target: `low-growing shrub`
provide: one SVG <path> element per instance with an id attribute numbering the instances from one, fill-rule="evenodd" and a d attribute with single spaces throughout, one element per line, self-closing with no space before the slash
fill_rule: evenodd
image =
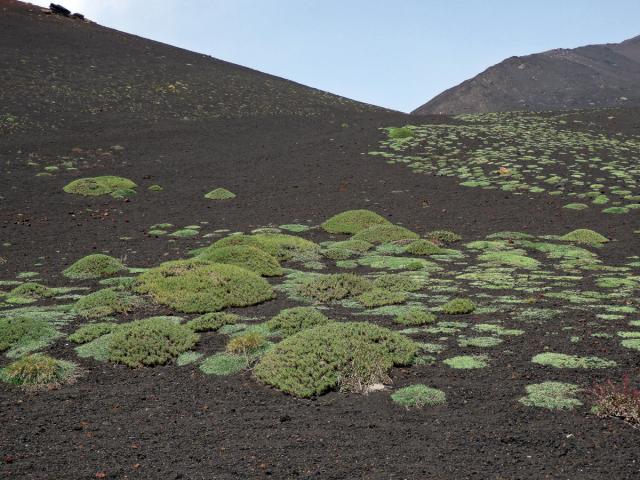
<path id="1" fill-rule="evenodd" d="M 488 366 L 488 358 L 484 355 L 463 355 L 461 356 L 457 356 L 446 359 L 442 362 L 450 367 L 456 369 L 477 369 L 484 368 Z"/>
<path id="2" fill-rule="evenodd" d="M 424 256 L 435 255 L 443 253 L 443 249 L 431 241 L 423 239 L 419 239 L 414 241 L 407 245 L 405 251 L 410 254 Z"/>
<path id="3" fill-rule="evenodd" d="M 303 330 L 311 328 L 328 323 L 330 319 L 317 309 L 312 307 L 294 307 L 283 310 L 265 324 L 269 330 L 277 333 L 284 338 L 290 336 Z"/>
<path id="4" fill-rule="evenodd" d="M 34 299 L 50 297 L 54 295 L 54 291 L 48 287 L 44 285 L 38 283 L 32 282 L 26 282 L 12 289 L 9 293 L 12 296 L 19 297 L 34 298 Z"/>
<path id="5" fill-rule="evenodd" d="M 446 314 L 451 315 L 469 314 L 475 310 L 475 305 L 473 301 L 469 299 L 465 298 L 456 298 L 447 302 L 441 307 L 441 311 Z"/>
<path id="6" fill-rule="evenodd" d="M 68 278 L 84 280 L 111 276 L 127 269 L 117 258 L 102 254 L 93 254 L 81 258 L 65 270 L 64 269 L 63 275 Z"/>
<path id="7" fill-rule="evenodd" d="M 322 228 L 326 231 L 330 233 L 336 234 L 340 233 L 345 234 L 355 234 L 365 229 L 375 225 L 387 225 L 391 224 L 388 220 L 376 213 L 368 210 L 350 210 L 337 214 L 330 218 L 322 224 Z"/>
<path id="8" fill-rule="evenodd" d="M 446 395 L 443 391 L 420 384 L 416 384 L 399 389 L 391 395 L 392 400 L 399 405 L 406 407 L 417 407 L 442 405 L 446 403 Z"/>
<path id="9" fill-rule="evenodd" d="M 412 138 L 415 134 L 411 128 L 404 126 L 406 127 L 389 127 L 387 130 L 388 137 L 395 140 L 399 139 Z"/>
<path id="10" fill-rule="evenodd" d="M 313 242 L 296 236 L 278 233 L 260 233 L 255 235 L 236 234 L 230 235 L 217 241 L 208 248 L 217 248 L 238 245 L 249 245 L 261 249 L 281 261 L 291 260 L 298 256 L 310 253 L 315 253 L 320 251 L 320 247 Z"/>
<path id="11" fill-rule="evenodd" d="M 209 263 L 219 263 L 236 265 L 245 268 L 263 276 L 281 276 L 283 271 L 277 259 L 273 256 L 258 248 L 247 245 L 237 245 L 235 246 L 223 247 L 203 250 L 200 254 L 195 257 L 197 260 Z"/>
<path id="12" fill-rule="evenodd" d="M 579 356 L 550 352 L 546 352 L 535 355 L 531 361 L 540 365 L 549 366 L 556 368 L 590 369 L 591 368 L 607 368 L 616 366 L 616 361 L 608 360 L 593 356 L 591 357 L 579 357 Z"/>
<path id="13" fill-rule="evenodd" d="M 421 282 L 407 275 L 399 274 L 384 274 L 377 277 L 373 280 L 373 287 L 376 288 L 386 290 L 404 292 L 414 292 L 421 289 L 423 285 Z"/>
<path id="14" fill-rule="evenodd" d="M 472 337 L 468 338 L 458 338 L 458 345 L 462 347 L 490 348 L 500 344 L 504 341 L 497 337 Z"/>
<path id="15" fill-rule="evenodd" d="M 250 332 L 233 337 L 227 344 L 226 351 L 231 354 L 242 355 L 246 356 L 254 354 L 267 344 L 267 340 L 265 336 L 256 332 Z"/>
<path id="16" fill-rule="evenodd" d="M 135 298 L 121 291 L 111 288 L 106 288 L 87 295 L 79 299 L 74 305 L 74 309 L 77 314 L 83 317 L 91 319 L 96 319 L 117 313 L 125 313 L 130 311 L 136 306 L 137 302 Z"/>
<path id="17" fill-rule="evenodd" d="M 527 396 L 520 398 L 519 402 L 526 406 L 530 406 L 554 410 L 570 410 L 583 404 L 574 396 L 581 390 L 577 385 L 573 384 L 549 381 L 537 384 L 533 384 L 526 386 Z"/>
<path id="18" fill-rule="evenodd" d="M 32 344 L 33 348 L 45 346 L 47 342 L 58 336 L 56 329 L 44 320 L 25 316 L 0 318 L 0 352 L 19 347 L 26 347 L 27 350 L 31 350 L 28 345 Z"/>
<path id="19" fill-rule="evenodd" d="M 495 265 L 507 265 L 515 268 L 530 269 L 536 269 L 540 264 L 536 259 L 523 255 L 507 252 L 488 252 L 477 257 L 480 261 Z"/>
<path id="20" fill-rule="evenodd" d="M 225 200 L 235 198 L 236 196 L 234 193 L 224 188 L 217 188 L 204 195 L 205 199 L 220 200 Z"/>
<path id="21" fill-rule="evenodd" d="M 169 361 L 176 358 L 182 353 L 189 350 L 197 343 L 199 336 L 190 329 L 185 326 L 172 321 L 160 318 L 150 318 L 144 320 L 140 320 L 118 326 L 110 336 L 108 344 L 108 359 L 113 362 L 121 363 L 133 368 L 145 366 L 163 365 Z"/>
<path id="22" fill-rule="evenodd" d="M 205 359 L 200 365 L 199 367 L 202 372 L 209 375 L 225 376 L 237 373 L 248 367 L 248 359 L 243 356 L 219 353 Z"/>
<path id="23" fill-rule="evenodd" d="M 449 244 L 457 242 L 461 240 L 461 236 L 451 231 L 443 230 L 437 230 L 429 232 L 426 236 L 426 238 L 437 244 Z"/>
<path id="24" fill-rule="evenodd" d="M 184 313 L 203 313 L 217 311 L 227 307 L 240 307 L 257 304 L 273 298 L 275 294 L 268 282 L 255 273 L 235 265 L 219 264 L 210 264 L 191 261 L 174 261 L 164 263 L 141 274 L 135 291 L 149 294 L 159 303 Z"/>
<path id="25" fill-rule="evenodd" d="M 301 397 L 308 397 L 321 394 L 337 387 L 348 390 L 361 391 L 370 385 L 387 381 L 389 371 L 393 366 L 410 365 L 418 348 L 416 344 L 404 336 L 388 329 L 364 322 L 360 323 L 331 323 L 302 331 L 285 339 L 265 354 L 254 369 L 255 376 L 260 380 L 275 387 L 284 392 Z"/>
<path id="26" fill-rule="evenodd" d="M 403 325 L 412 326 L 420 326 L 436 322 L 436 316 L 432 312 L 428 311 L 422 307 L 412 307 L 402 311 L 394 318 L 395 322 Z"/>
<path id="27" fill-rule="evenodd" d="M 90 342 L 101 336 L 111 333 L 117 326 L 117 324 L 110 322 L 100 322 L 81 326 L 72 334 L 68 336 L 68 339 L 73 342 L 78 344 L 82 344 Z"/>
<path id="28" fill-rule="evenodd" d="M 187 322 L 185 326 L 196 332 L 216 331 L 226 325 L 232 325 L 237 323 L 239 319 L 238 315 L 224 312 L 211 312 L 195 318 Z"/>
<path id="29" fill-rule="evenodd" d="M 409 230 L 407 228 L 391 224 L 386 224 L 384 225 L 375 225 L 360 231 L 351 238 L 354 240 L 363 241 L 374 244 L 380 244 L 403 240 L 414 240 L 419 238 L 418 234 Z"/>
<path id="30" fill-rule="evenodd" d="M 619 418 L 633 425 L 640 425 L 640 389 L 632 385 L 630 377 L 626 374 L 620 384 L 615 383 L 610 380 L 602 384 L 598 384 L 591 388 L 589 392 L 594 397 L 594 403 L 592 412 L 601 417 L 612 417 Z"/>
<path id="31" fill-rule="evenodd" d="M 111 176 L 101 176 L 97 177 L 85 178 L 75 180 L 66 185 L 63 190 L 67 193 L 76 194 L 84 196 L 98 196 L 112 193 L 121 189 L 133 189 L 138 186 L 132 181 L 123 177 Z"/>
<path id="32" fill-rule="evenodd" d="M 407 294 L 401 291 L 378 288 L 373 288 L 373 289 L 366 291 L 356 298 L 364 307 L 369 308 L 379 307 L 381 306 L 399 304 L 405 302 L 407 299 Z"/>
<path id="33" fill-rule="evenodd" d="M 32 389 L 48 389 L 55 388 L 63 384 L 71 382 L 75 378 L 77 371 L 77 367 L 74 363 L 55 359 L 51 357 L 41 354 L 30 354 L 22 357 L 0 370 L 0 379 L 7 383 Z"/>
<path id="34" fill-rule="evenodd" d="M 592 230 L 586 229 L 578 229 L 563 235 L 565 236 L 560 237 L 561 240 L 592 245 L 605 243 L 609 241 L 606 237 Z"/>
<path id="35" fill-rule="evenodd" d="M 342 299 L 359 295 L 372 288 L 372 283 L 364 277 L 358 275 L 346 273 L 339 274 L 320 275 L 298 286 L 298 293 L 304 296 L 323 303 Z"/>

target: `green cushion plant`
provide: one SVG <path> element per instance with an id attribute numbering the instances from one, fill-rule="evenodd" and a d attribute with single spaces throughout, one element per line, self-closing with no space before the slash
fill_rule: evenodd
<path id="1" fill-rule="evenodd" d="M 330 218 L 322 224 L 322 228 L 329 233 L 338 234 L 355 234 L 365 229 L 375 225 L 390 225 L 390 222 L 383 217 L 376 213 L 368 210 L 350 210 L 337 214 Z"/>

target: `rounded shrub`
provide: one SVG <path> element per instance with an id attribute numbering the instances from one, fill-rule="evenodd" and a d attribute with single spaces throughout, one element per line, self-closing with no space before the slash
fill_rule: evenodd
<path id="1" fill-rule="evenodd" d="M 564 235 L 559 239 L 566 241 L 578 243 L 591 244 L 599 244 L 609 242 L 609 239 L 598 233 L 592 230 L 586 229 L 578 229 Z"/>
<path id="2" fill-rule="evenodd" d="M 150 294 L 159 303 L 184 313 L 203 313 L 217 311 L 227 307 L 241 307 L 257 304 L 275 297 L 274 291 L 267 281 L 255 273 L 235 265 L 221 264 L 210 264 L 191 261 L 174 261 L 164 263 L 141 274 L 135 288 L 137 292 Z"/>
<path id="3" fill-rule="evenodd" d="M 413 137 L 415 134 L 411 128 L 406 126 L 404 127 L 391 127 L 387 129 L 388 137 L 391 139 L 404 139 Z"/>
<path id="4" fill-rule="evenodd" d="M 82 344 L 90 342 L 104 335 L 111 333 L 117 326 L 117 324 L 110 322 L 100 322 L 86 325 L 80 327 L 72 334 L 67 337 L 72 343 Z"/>
<path id="5" fill-rule="evenodd" d="M 298 293 L 305 297 L 321 302 L 326 302 L 344 299 L 345 298 L 359 295 L 372 288 L 372 284 L 370 280 L 358 275 L 346 273 L 339 274 L 319 275 L 298 286 Z"/>
<path id="6" fill-rule="evenodd" d="M 74 306 L 75 312 L 80 316 L 91 319 L 95 319 L 118 313 L 123 313 L 131 311 L 137 304 L 135 297 L 113 288 L 106 288 L 87 295 L 79 299 Z"/>
<path id="7" fill-rule="evenodd" d="M 445 303 L 441 308 L 442 312 L 449 315 L 454 315 L 467 314 L 472 312 L 475 310 L 475 306 L 474 302 L 469 299 L 465 298 L 455 298 Z"/>
<path id="8" fill-rule="evenodd" d="M 421 307 L 412 307 L 402 311 L 394 318 L 395 322 L 403 325 L 412 326 L 419 326 L 436 322 L 436 316 L 431 312 Z"/>
<path id="9" fill-rule="evenodd" d="M 44 285 L 38 283 L 32 282 L 26 282 L 12 289 L 9 294 L 12 296 L 19 297 L 34 298 L 34 299 L 50 297 L 54 295 L 54 291 L 48 287 Z"/>
<path id="10" fill-rule="evenodd" d="M 54 327 L 44 320 L 36 319 L 27 316 L 0 318 L 0 353 L 20 345 L 24 345 L 34 342 L 46 342 L 47 340 L 55 338 L 58 334 Z"/>
<path id="11" fill-rule="evenodd" d="M 204 195 L 205 199 L 220 200 L 234 199 L 236 196 L 234 193 L 224 188 L 217 188 Z"/>
<path id="12" fill-rule="evenodd" d="M 407 295 L 404 291 L 391 290 L 379 288 L 373 288 L 373 289 L 366 291 L 360 295 L 357 299 L 365 308 L 373 308 L 388 305 L 400 304 L 407 300 Z"/>
<path id="13" fill-rule="evenodd" d="M 236 324 L 239 319 L 238 315 L 224 312 L 210 312 L 195 318 L 187 322 L 185 326 L 196 332 L 216 331 L 226 325 L 231 325 Z"/>
<path id="14" fill-rule="evenodd" d="M 91 254 L 80 259 L 63 271 L 63 275 L 68 278 L 75 279 L 91 279 L 111 276 L 127 269 L 118 259 L 104 254 Z"/>
<path id="15" fill-rule="evenodd" d="M 75 180 L 66 185 L 63 190 L 67 193 L 75 194 L 85 196 L 97 196 L 109 194 L 122 189 L 133 189 L 138 186 L 132 181 L 123 177 L 113 176 L 101 176 L 97 177 L 84 178 Z"/>
<path id="16" fill-rule="evenodd" d="M 392 224 L 388 220 L 376 213 L 368 210 L 349 210 L 335 215 L 327 220 L 322 224 L 322 228 L 326 231 L 333 234 L 355 234 L 365 229 L 375 225 L 388 225 Z"/>
<path id="17" fill-rule="evenodd" d="M 255 247 L 247 245 L 234 245 L 236 246 L 223 247 L 205 250 L 195 257 L 197 260 L 209 263 L 219 263 L 236 265 L 245 268 L 263 276 L 280 276 L 284 273 L 277 259 L 268 253 Z"/>
<path id="18" fill-rule="evenodd" d="M 261 233 L 253 235 L 237 234 L 230 235 L 217 241 L 206 249 L 225 247 L 239 245 L 248 245 L 260 249 L 273 256 L 280 261 L 291 260 L 297 256 L 312 252 L 319 252 L 320 248 L 317 244 L 305 239 L 291 235 L 278 233 Z"/>
<path id="19" fill-rule="evenodd" d="M 218 353 L 205 359 L 199 367 L 202 372 L 208 375 L 225 376 L 235 374 L 248 367 L 248 359 L 244 356 L 225 354 L 227 353 Z"/>
<path id="20" fill-rule="evenodd" d="M 353 236 L 353 240 L 365 241 L 374 244 L 380 244 L 403 240 L 415 240 L 419 238 L 418 234 L 398 225 L 389 224 L 387 225 L 375 225 L 361 231 Z"/>
<path id="21" fill-rule="evenodd" d="M 339 387 L 346 390 L 363 391 L 367 386 L 388 381 L 388 372 L 394 366 L 409 365 L 413 360 L 418 346 L 407 337 L 382 327 L 364 322 L 356 322 L 344 323 L 332 322 L 314 328 L 302 331 L 283 340 L 264 355 L 254 369 L 254 374 L 258 379 L 287 393 L 300 397 L 308 397 L 321 394 L 329 390 Z"/>
<path id="22" fill-rule="evenodd" d="M 421 289 L 423 285 L 421 282 L 407 275 L 401 274 L 384 274 L 377 277 L 373 280 L 373 287 L 386 290 L 406 292 L 413 292 Z"/>
<path id="23" fill-rule="evenodd" d="M 177 358 L 180 354 L 191 349 L 197 342 L 200 336 L 187 327 L 170 320 L 161 318 L 150 318 L 148 319 L 135 321 L 128 324 L 119 325 L 110 336 L 108 344 L 108 360 L 117 363 L 121 363 L 133 368 L 147 366 L 162 365 L 173 359 Z"/>
<path id="24" fill-rule="evenodd" d="M 442 391 L 438 389 L 432 388 L 422 384 L 416 384 L 399 389 L 391 395 L 392 400 L 399 405 L 406 407 L 413 407 L 434 406 L 441 405 L 446 403 L 446 394 Z"/>
<path id="25" fill-rule="evenodd" d="M 437 230 L 429 232 L 426 236 L 426 238 L 437 244 L 449 244 L 454 243 L 460 241 L 462 237 L 454 232 L 446 230 Z"/>
<path id="26" fill-rule="evenodd" d="M 419 239 L 412 242 L 406 246 L 405 251 L 410 254 L 424 256 L 435 255 L 443 253 L 443 249 L 434 243 L 428 240 L 423 239 Z"/>
<path id="27" fill-rule="evenodd" d="M 246 356 L 254 354 L 267 345 L 267 340 L 265 336 L 257 332 L 248 332 L 234 337 L 227 343 L 226 348 L 227 353 Z"/>
<path id="28" fill-rule="evenodd" d="M 267 321 L 266 325 L 269 330 L 273 332 L 277 332 L 281 337 L 287 337 L 304 330 L 328 323 L 332 321 L 316 308 L 310 307 L 294 307 L 292 308 L 284 309 L 274 317 Z"/>
<path id="29" fill-rule="evenodd" d="M 0 370 L 0 379 L 8 383 L 28 388 L 39 389 L 43 389 L 54 388 L 71 381 L 75 378 L 77 371 L 77 367 L 74 363 L 55 359 L 49 356 L 41 354 L 33 354 L 24 356 Z"/>

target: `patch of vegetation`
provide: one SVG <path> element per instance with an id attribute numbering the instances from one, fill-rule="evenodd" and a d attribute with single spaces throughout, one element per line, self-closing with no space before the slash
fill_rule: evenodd
<path id="1" fill-rule="evenodd" d="M 381 306 L 398 304 L 403 303 L 407 300 L 407 294 L 402 291 L 378 288 L 373 288 L 373 289 L 366 291 L 356 298 L 364 307 L 369 308 L 379 307 Z"/>
<path id="2" fill-rule="evenodd" d="M 423 283 L 408 275 L 402 274 L 384 274 L 377 277 L 373 280 L 373 287 L 379 289 L 401 292 L 414 292 L 421 289 L 423 285 Z"/>
<path id="3" fill-rule="evenodd" d="M 628 339 L 622 340 L 621 344 L 623 347 L 631 349 L 640 351 L 640 338 L 635 338 L 631 339 Z"/>
<path id="4" fill-rule="evenodd" d="M 199 367 L 202 372 L 208 375 L 224 376 L 228 375 L 232 375 L 237 373 L 248 367 L 248 359 L 242 356 L 220 353 L 215 355 L 208 357 L 201 363 Z"/>
<path id="5" fill-rule="evenodd" d="M 207 199 L 218 200 L 225 200 L 235 198 L 236 196 L 234 193 L 224 188 L 217 188 L 207 193 L 204 197 Z"/>
<path id="6" fill-rule="evenodd" d="M 584 210 L 589 208 L 589 206 L 583 203 L 571 203 L 564 205 L 563 208 L 573 210 Z"/>
<path id="7" fill-rule="evenodd" d="M 300 295 L 322 303 L 339 300 L 349 297 L 357 296 L 372 288 L 372 284 L 370 280 L 358 275 L 346 273 L 341 274 L 319 275 L 310 279 L 298 286 L 297 291 Z"/>
<path id="8" fill-rule="evenodd" d="M 598 233 L 592 230 L 586 229 L 578 229 L 564 235 L 559 238 L 562 240 L 572 242 L 592 245 L 596 245 L 604 243 L 609 242 L 609 239 Z"/>
<path id="9" fill-rule="evenodd" d="M 260 380 L 275 387 L 284 392 L 300 397 L 308 397 L 321 394 L 337 387 L 351 391 L 362 391 L 371 385 L 388 381 L 388 372 L 393 366 L 410 365 L 417 350 L 417 345 L 402 335 L 369 323 L 331 323 L 300 332 L 283 340 L 264 355 L 254 370 L 254 375 Z"/>
<path id="10" fill-rule="evenodd" d="M 419 239 L 412 242 L 406 246 L 405 251 L 410 254 L 424 256 L 436 255 L 444 253 L 444 249 L 432 242 L 428 240 L 423 239 Z"/>
<path id="11" fill-rule="evenodd" d="M 438 389 L 432 388 L 422 384 L 416 384 L 399 389 L 391 395 L 392 400 L 399 405 L 406 407 L 418 407 L 442 405 L 446 403 L 446 394 L 442 391 Z"/>
<path id="12" fill-rule="evenodd" d="M 280 229 L 296 233 L 299 233 L 307 231 L 311 228 L 310 227 L 306 225 L 302 224 L 284 224 L 279 226 Z"/>
<path id="13" fill-rule="evenodd" d="M 226 345 L 226 352 L 235 355 L 242 355 L 246 357 L 254 355 L 264 348 L 268 343 L 265 336 L 256 332 L 248 332 L 233 337 Z"/>
<path id="14" fill-rule="evenodd" d="M 597 368 L 607 368 L 616 366 L 616 361 L 608 360 L 593 356 L 594 357 L 582 357 L 560 353 L 546 352 L 534 356 L 531 361 L 538 364 L 558 368 L 586 369 Z"/>
<path id="15" fill-rule="evenodd" d="M 83 317 L 91 319 L 96 319 L 108 316 L 117 313 L 123 313 L 131 311 L 138 303 L 135 298 L 125 292 L 119 291 L 113 288 L 106 288 L 95 292 L 81 298 L 74 304 L 74 309 L 77 314 Z"/>
<path id="16" fill-rule="evenodd" d="M 85 196 L 97 196 L 111 194 L 118 190 L 124 189 L 131 190 L 138 186 L 132 181 L 123 177 L 111 176 L 100 176 L 96 177 L 84 178 L 75 180 L 66 185 L 63 190 L 67 193 Z"/>
<path id="17" fill-rule="evenodd" d="M 63 271 L 63 275 L 68 278 L 82 280 L 99 278 L 111 276 L 127 269 L 117 258 L 102 254 L 91 254 L 80 259 Z"/>
<path id="18" fill-rule="evenodd" d="M 117 326 L 117 324 L 110 322 L 97 322 L 79 327 L 73 334 L 69 335 L 68 339 L 73 342 L 78 344 L 82 344 L 90 342 L 104 335 L 111 333 Z"/>
<path id="19" fill-rule="evenodd" d="M 190 329 L 175 322 L 161 318 L 151 318 L 132 322 L 118 326 L 110 336 L 108 346 L 108 357 L 110 361 L 124 364 L 132 368 L 148 366 L 162 365 L 175 358 L 182 353 L 189 350 L 197 343 L 199 336 Z"/>
<path id="20" fill-rule="evenodd" d="M 394 140 L 410 138 L 415 135 L 412 129 L 406 126 L 404 127 L 391 127 L 387 129 L 387 133 L 389 138 Z"/>
<path id="21" fill-rule="evenodd" d="M 488 348 L 496 346 L 502 343 L 504 341 L 497 337 L 464 337 L 458 339 L 458 345 L 462 347 L 467 347 Z"/>
<path id="22" fill-rule="evenodd" d="M 467 314 L 473 312 L 476 308 L 474 303 L 472 300 L 465 298 L 454 298 L 441 306 L 441 311 L 446 314 L 451 315 L 456 315 Z"/>
<path id="23" fill-rule="evenodd" d="M 355 234 L 352 238 L 354 240 L 364 241 L 373 244 L 378 244 L 387 243 L 404 240 L 415 240 L 419 238 L 419 235 L 401 226 L 390 224 L 385 225 L 375 225 L 362 230 Z"/>
<path id="24" fill-rule="evenodd" d="M 276 233 L 261 233 L 256 235 L 233 234 L 219 240 L 207 248 L 217 248 L 238 245 L 248 245 L 258 248 L 275 257 L 280 261 L 284 261 L 291 260 L 309 253 L 316 253 L 320 251 L 320 247 L 313 242 L 296 236 Z M 198 250 L 194 252 L 198 254 L 202 252 Z"/>
<path id="25" fill-rule="evenodd" d="M 179 260 L 164 263 L 141 274 L 135 291 L 149 294 L 159 303 L 184 313 L 203 313 L 217 311 L 227 307 L 241 307 L 257 304 L 273 298 L 275 294 L 268 282 L 253 272 L 234 265 L 220 264 L 210 264 Z"/>
<path id="26" fill-rule="evenodd" d="M 49 343 L 60 336 L 56 329 L 51 325 L 47 321 L 29 316 L 19 316 L 15 317 L 0 318 L 0 353 L 9 350 L 9 356 L 17 356 L 43 348 Z"/>
<path id="27" fill-rule="evenodd" d="M 540 264 L 537 260 L 527 256 L 509 252 L 488 252 L 479 256 L 478 260 L 491 264 L 500 265 L 507 265 L 516 268 L 529 269 L 529 270 L 538 268 Z"/>
<path id="28" fill-rule="evenodd" d="M 274 317 L 265 323 L 269 330 L 284 338 L 288 337 L 301 331 L 325 324 L 331 321 L 327 316 L 317 309 L 312 307 L 295 307 L 284 309 Z"/>
<path id="29" fill-rule="evenodd" d="M 45 298 L 51 297 L 55 295 L 55 290 L 38 283 L 34 282 L 26 282 L 14 288 L 9 292 L 9 295 L 15 297 L 20 297 L 36 299 Z"/>
<path id="30" fill-rule="evenodd" d="M 150 185 L 147 190 L 153 192 L 160 192 L 164 190 L 164 189 L 161 185 L 155 184 L 151 185 Z"/>
<path id="31" fill-rule="evenodd" d="M 609 380 L 602 384 L 596 385 L 589 391 L 594 398 L 594 404 L 591 411 L 600 417 L 609 417 L 620 418 L 632 425 L 636 426 L 640 424 L 640 390 L 632 385 L 630 378 L 627 374 L 620 385 Z"/>
<path id="32" fill-rule="evenodd" d="M 365 255 L 357 262 L 362 265 L 377 269 L 406 270 L 414 271 L 429 268 L 440 269 L 436 265 L 420 258 L 399 257 L 384 255 Z"/>
<path id="33" fill-rule="evenodd" d="M 570 410 L 583 404 L 574 396 L 581 390 L 577 385 L 573 384 L 549 381 L 538 384 L 533 384 L 526 386 L 527 396 L 520 398 L 519 402 L 526 406 L 542 408 L 552 410 Z"/>
<path id="34" fill-rule="evenodd" d="M 442 362 L 450 367 L 456 369 L 479 369 L 484 368 L 488 366 L 488 357 L 484 355 L 463 355 L 461 356 L 457 356 L 446 359 Z"/>
<path id="35" fill-rule="evenodd" d="M 169 234 L 170 237 L 177 238 L 187 238 L 191 237 L 196 236 L 200 233 L 198 229 L 186 227 L 185 228 L 179 229 Z"/>
<path id="36" fill-rule="evenodd" d="M 395 322 L 403 325 L 414 326 L 420 326 L 436 322 L 436 316 L 432 312 L 428 311 L 422 307 L 411 307 L 400 312 L 394 319 Z"/>
<path id="37" fill-rule="evenodd" d="M 225 312 L 210 312 L 195 318 L 187 322 L 185 326 L 196 332 L 218 331 L 222 327 L 226 325 L 233 325 L 237 323 L 239 319 L 238 315 Z"/>
<path id="38" fill-rule="evenodd" d="M 42 354 L 30 354 L 22 357 L 0 370 L 0 380 L 15 385 L 31 389 L 51 389 L 70 382 L 76 377 L 77 371 L 77 365 L 71 362 L 59 360 L 53 358 Z"/>
<path id="39" fill-rule="evenodd" d="M 247 245 L 236 245 L 234 246 L 215 248 L 208 248 L 201 251 L 195 258 L 197 260 L 210 263 L 219 263 L 236 265 L 245 268 L 263 276 L 280 276 L 284 273 L 277 259 L 268 253 L 255 247 Z"/>
<path id="40" fill-rule="evenodd" d="M 446 230 L 437 230 L 429 232 L 425 236 L 426 238 L 436 244 L 448 244 L 455 243 L 461 240 L 463 238 L 454 232 Z"/>
<path id="41" fill-rule="evenodd" d="M 345 234 L 355 234 L 375 225 L 392 225 L 388 220 L 376 213 L 368 210 L 350 210 L 338 214 L 330 218 L 322 224 L 322 228 L 326 231 L 330 233 L 336 234 L 340 233 Z"/>
<path id="42" fill-rule="evenodd" d="M 180 367 L 195 363 L 204 355 L 198 352 L 192 351 L 188 351 L 179 355 L 176 359 L 176 365 Z"/>

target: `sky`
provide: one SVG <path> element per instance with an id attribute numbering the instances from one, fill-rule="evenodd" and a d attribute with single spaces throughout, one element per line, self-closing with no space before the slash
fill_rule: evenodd
<path id="1" fill-rule="evenodd" d="M 385 0 L 153 0 L 56 0 L 65 7 L 105 26 L 202 53 L 354 99 L 406 112 L 416 108 L 438 94 L 510 56 L 528 54 L 556 48 L 571 48 L 588 44 L 618 42 L 640 34 L 640 0 L 404 0 L 400 2 Z M 36 4 L 48 7 L 49 1 L 30 0 Z"/>

